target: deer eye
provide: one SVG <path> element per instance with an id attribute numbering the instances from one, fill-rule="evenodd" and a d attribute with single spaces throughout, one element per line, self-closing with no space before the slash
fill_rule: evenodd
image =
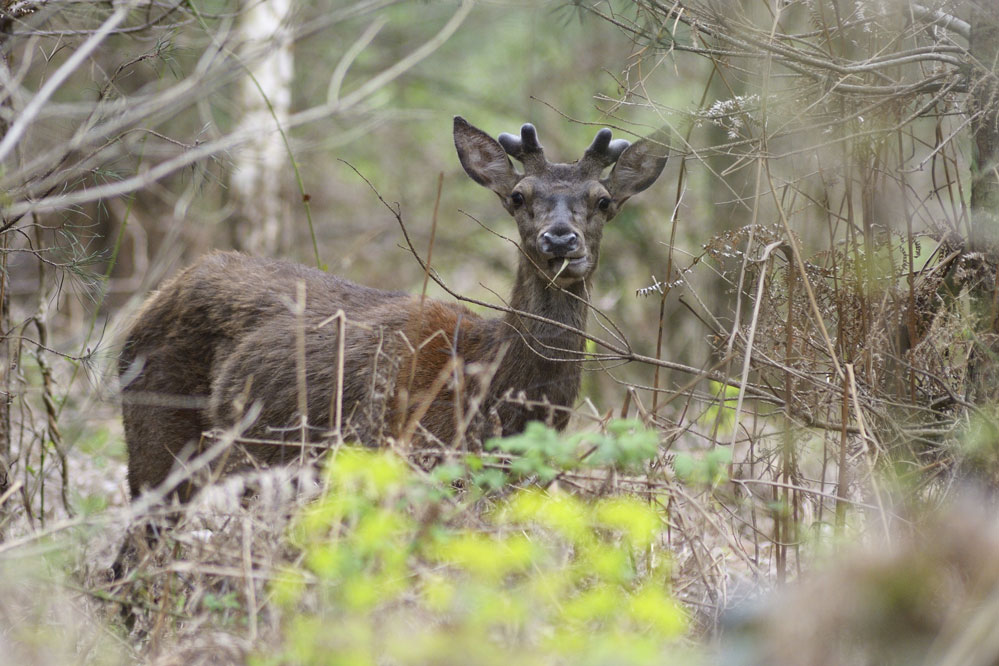
<path id="1" fill-rule="evenodd" d="M 597 202 L 597 207 L 602 211 L 608 210 L 612 202 L 611 198 L 605 197 L 600 197 Z"/>
<path id="2" fill-rule="evenodd" d="M 513 192 L 510 197 L 511 202 L 515 207 L 519 207 L 524 204 L 525 199 L 522 193 L 518 192 Z"/>

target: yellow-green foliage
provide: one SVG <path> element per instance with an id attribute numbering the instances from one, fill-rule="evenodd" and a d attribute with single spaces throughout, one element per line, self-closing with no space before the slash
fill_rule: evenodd
<path id="1" fill-rule="evenodd" d="M 569 436 L 562 435 L 538 422 L 528 423 L 524 433 L 501 439 L 492 439 L 486 442 L 486 448 L 510 453 L 516 456 L 510 463 L 510 471 L 516 478 L 535 477 L 543 481 L 551 481 L 563 471 L 580 467 L 613 466 L 624 471 L 641 470 L 642 465 L 655 457 L 658 446 L 658 435 L 634 420 L 613 419 L 606 424 L 606 433 L 580 433 Z M 585 449 L 587 453 L 584 459 L 579 458 Z"/>
<path id="2" fill-rule="evenodd" d="M 687 628 L 687 615 L 670 594 L 670 561 L 660 542 L 666 519 L 662 509 L 632 497 L 614 496 L 589 502 L 566 493 L 532 489 L 518 490 L 487 512 L 479 525 L 468 526 L 462 507 L 392 453 L 343 449 L 328 462 L 326 492 L 296 518 L 289 539 L 301 552 L 300 565 L 286 568 L 269 586 L 270 599 L 283 618 L 281 642 L 271 653 L 255 655 L 254 664 L 554 664 L 668 664 Z"/>
<path id="3" fill-rule="evenodd" d="M 678 477 L 684 482 L 690 485 L 703 485 L 718 486 L 728 480 L 728 467 L 732 460 L 732 452 L 730 447 L 717 447 L 696 457 L 689 453 L 684 452 L 676 455 L 673 466 Z"/>
<path id="4" fill-rule="evenodd" d="M 698 420 L 699 424 L 708 427 L 713 427 L 717 425 L 718 433 L 723 435 L 731 432 L 735 424 L 735 416 L 734 411 L 737 405 L 739 389 L 730 385 L 724 385 L 715 381 L 709 381 L 710 387 L 715 396 L 715 400 L 704 412 Z"/>

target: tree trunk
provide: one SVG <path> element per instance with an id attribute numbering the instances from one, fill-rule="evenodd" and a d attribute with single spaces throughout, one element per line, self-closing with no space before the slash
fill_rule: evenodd
<path id="1" fill-rule="evenodd" d="M 10 407 L 13 397 L 12 392 L 13 384 L 11 376 L 15 368 L 15 361 L 11 356 L 10 334 L 12 330 L 10 315 L 9 279 L 7 267 L 7 242 L 8 234 L 4 232 L 0 241 L 0 497 L 6 492 L 10 483 L 11 439 Z M 12 2 L 3 2 L 0 14 L 0 66 L 3 70 L 3 80 L 10 80 L 7 43 L 13 23 L 14 16 L 10 12 Z M 0 140 L 6 135 L 8 129 L 7 114 L 0 114 Z M 2 105 L 10 107 L 12 96 L 8 95 Z M 3 505 L 0 505 L 0 525 L 4 524 L 3 515 Z M 6 223 L 5 219 L 0 219 L 0 223 Z M 0 542 L 4 537 L 0 531 Z"/>
<path id="2" fill-rule="evenodd" d="M 11 333 L 9 285 L 7 265 L 7 234 L 3 234 L 0 244 L 0 496 L 6 492 L 10 483 L 11 440 L 10 407 L 13 397 L 11 375 L 16 367 L 11 355 L 10 331 Z M 5 123 L 0 122 L 0 137 L 6 128 Z M 0 524 L 2 524 L 2 507 L 0 507 Z M 2 540 L 2 532 L 0 532 L 0 540 Z"/>
<path id="3" fill-rule="evenodd" d="M 969 103 L 973 144 L 970 214 L 971 225 L 970 246 L 978 255 L 970 294 L 974 317 L 975 343 L 968 369 L 967 396 L 972 401 L 987 408 L 999 403 L 999 321 L 997 317 L 997 284 L 999 280 L 999 9 L 992 0 L 978 0 L 971 3 L 969 49 L 973 67 L 970 82 L 972 86 Z M 985 442 L 983 446 L 968 448 L 963 464 L 966 473 L 989 487 L 999 487 L 999 448 L 995 442 Z"/>
<path id="4" fill-rule="evenodd" d="M 253 138 L 235 155 L 235 168 L 230 182 L 236 210 L 234 245 L 238 248 L 256 255 L 279 255 L 290 246 L 287 209 L 282 198 L 282 185 L 289 180 L 281 175 L 288 173 L 287 153 L 279 127 L 284 127 L 290 106 L 293 63 L 290 37 L 287 33 L 287 18 L 291 9 L 291 0 L 270 0 L 266 2 L 252 1 L 240 17 L 240 29 L 244 42 L 243 52 L 248 73 L 244 80 L 242 93 L 244 113 L 239 130 L 248 131 Z"/>
<path id="5" fill-rule="evenodd" d="M 972 163 L 971 210 L 971 246 L 975 250 L 984 252 L 994 258 L 999 255 L 999 8 L 990 2 L 979 1 L 972 4 L 969 50 L 975 67 L 972 77 L 972 89 L 970 109 L 974 151 Z"/>

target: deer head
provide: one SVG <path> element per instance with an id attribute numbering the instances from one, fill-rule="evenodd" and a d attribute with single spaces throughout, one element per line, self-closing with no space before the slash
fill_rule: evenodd
<path id="1" fill-rule="evenodd" d="M 604 224 L 614 217 L 628 198 L 646 189 L 658 178 L 667 160 L 668 147 L 656 139 L 643 139 L 633 144 L 623 139 L 611 140 L 611 129 L 601 129 L 580 160 L 566 164 L 547 161 L 533 124 L 523 124 L 519 137 L 504 133 L 495 140 L 460 117 L 454 117 L 454 141 L 463 168 L 472 179 L 495 192 L 517 223 L 523 255 L 536 269 L 538 276 L 563 288 L 587 280 L 596 268 Z M 514 169 L 510 156 L 522 163 L 523 172 Z"/>

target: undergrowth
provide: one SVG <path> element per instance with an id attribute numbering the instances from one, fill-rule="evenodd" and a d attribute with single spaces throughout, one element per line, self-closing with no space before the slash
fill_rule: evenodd
<path id="1" fill-rule="evenodd" d="M 495 501 L 487 495 L 478 501 L 489 504 L 472 525 L 467 524 L 464 492 L 418 476 L 394 453 L 346 450 L 330 457 L 325 469 L 322 496 L 298 513 L 289 531 L 289 541 L 301 554 L 282 569 L 266 589 L 282 617 L 278 647 L 255 654 L 251 664 L 400 664 L 493 663 L 662 664 L 690 625 L 687 614 L 671 594 L 670 557 L 662 545 L 667 513 L 653 503 L 622 495 L 587 499 L 565 492 L 527 486 Z M 527 443 L 573 443 L 543 428 L 530 428 L 526 434 L 497 445 L 511 448 Z M 547 462 L 537 462 L 536 468 L 547 475 L 556 469 Z"/>
<path id="2" fill-rule="evenodd" d="M 706 626 L 673 592 L 678 575 L 671 548 L 682 543 L 660 488 L 634 493 L 632 485 L 669 472 L 668 467 L 652 472 L 660 456 L 658 434 L 637 421 L 615 419 L 598 431 L 565 436 L 535 422 L 521 435 L 488 441 L 482 452 L 465 452 L 427 471 L 399 451 L 342 446 L 326 453 L 319 467 L 273 469 L 227 479 L 206 489 L 168 522 L 154 510 L 131 531 L 142 536 L 146 520 L 159 531 L 159 539 L 138 538 L 139 550 L 122 579 L 101 585 L 109 592 L 100 597 L 111 625 L 153 658 L 182 649 L 185 663 L 198 663 L 211 649 L 195 647 L 206 631 L 234 637 L 236 660 L 256 664 L 560 664 L 639 664 L 694 663 L 694 640 Z M 691 457 L 691 489 L 724 478 L 714 459 Z"/>

